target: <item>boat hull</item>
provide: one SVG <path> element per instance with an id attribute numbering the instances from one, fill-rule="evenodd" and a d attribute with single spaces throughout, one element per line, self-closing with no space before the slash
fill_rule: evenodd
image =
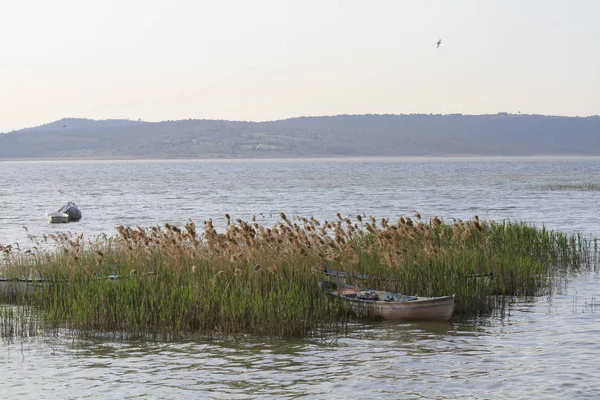
<path id="1" fill-rule="evenodd" d="M 67 213 L 59 212 L 55 212 L 53 213 L 49 213 L 48 216 L 48 223 L 52 224 L 57 223 L 65 223 L 69 222 L 69 216 Z"/>
<path id="2" fill-rule="evenodd" d="M 0 301 L 4 299 L 11 299 L 23 297 L 30 295 L 40 288 L 44 287 L 45 288 L 60 284 L 65 284 L 69 282 L 68 280 L 57 280 L 41 278 L 37 279 L 23 278 L 14 278 L 0 277 Z M 116 282 L 122 280 L 121 276 L 112 274 L 105 277 L 97 278 L 90 278 L 93 280 L 106 280 Z M 153 272 L 147 275 L 154 275 Z"/>
<path id="3" fill-rule="evenodd" d="M 0 278 L 0 299 L 12 299 L 28 295 L 32 293 L 42 285 L 41 281 L 37 281 L 28 279 L 16 279 Z"/>
<path id="4" fill-rule="evenodd" d="M 409 300 L 399 301 L 366 300 L 358 297 L 359 293 L 364 292 L 364 289 L 343 285 L 331 285 L 328 281 L 326 285 L 321 285 L 328 295 L 344 300 L 355 315 L 359 317 L 378 317 L 386 320 L 403 321 L 450 321 L 453 317 L 455 306 L 455 296 L 429 297 L 413 297 Z M 382 298 L 390 293 L 381 291 L 370 291 Z"/>
<path id="5" fill-rule="evenodd" d="M 454 296 L 443 296 L 445 297 L 425 298 L 420 298 L 417 300 L 401 302 L 367 301 L 363 300 L 347 299 L 349 306 L 357 316 L 366 317 L 380 317 L 386 320 L 413 321 L 448 321 L 452 319 L 454 311 Z"/>

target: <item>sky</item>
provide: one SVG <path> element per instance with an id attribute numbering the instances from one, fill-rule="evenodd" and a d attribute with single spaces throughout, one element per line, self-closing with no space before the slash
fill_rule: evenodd
<path id="1" fill-rule="evenodd" d="M 261 121 L 311 115 L 435 113 L 481 114 L 502 112 L 555 115 L 583 116 L 600 114 L 600 1 L 596 0 L 275 0 L 93 0 L 0 0 L 0 132 L 40 125 L 66 117 L 101 119 L 122 118 L 156 121 L 194 118 Z"/>

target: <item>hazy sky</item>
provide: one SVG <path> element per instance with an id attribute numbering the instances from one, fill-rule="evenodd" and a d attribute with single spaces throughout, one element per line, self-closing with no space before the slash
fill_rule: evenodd
<path id="1" fill-rule="evenodd" d="M 600 114 L 600 0 L 360 0 L 213 0 L 209 1 L 177 0 L 0 0 L 0 132 L 51 122 L 64 117 L 125 118 L 155 121 L 170 119 L 207 118 L 260 121 L 306 115 L 381 113 L 460 113 L 471 114 L 513 112 L 582 116 Z M 442 38 L 440 50 L 434 43 Z"/>

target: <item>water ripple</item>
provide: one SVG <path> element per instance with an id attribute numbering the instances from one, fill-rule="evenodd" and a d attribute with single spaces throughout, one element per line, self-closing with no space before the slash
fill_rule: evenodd
<path id="1" fill-rule="evenodd" d="M 171 342 L 133 342 L 104 338 L 88 339 L 64 334 L 4 342 L 0 347 L 0 364 L 3 372 L 0 393 L 11 398 L 134 399 L 210 398 L 215 399 L 283 398 L 506 399 L 597 398 L 600 382 L 596 373 L 600 352 L 599 273 L 569 275 L 569 283 L 560 294 L 549 298 L 515 298 L 504 318 L 495 317 L 456 321 L 451 324 L 352 324 L 343 335 L 324 334 L 316 339 L 284 340 L 241 336 L 224 340 L 199 339 Z M 474 216 L 499 220 L 524 220 L 553 229 L 597 235 L 600 231 L 596 193 L 591 191 L 540 191 L 535 187 L 568 183 L 597 184 L 600 166 L 596 159 L 511 161 L 467 160 L 389 160 L 204 162 L 184 161 L 156 162 L 71 162 L 1 163 L 4 184 L 0 189 L 4 214 L 0 218 L 0 244 L 28 242 L 27 233 L 35 236 L 64 230 L 89 234 L 111 233 L 118 224 L 149 226 L 168 222 L 182 226 L 190 217 L 198 222 L 212 217 L 217 228 L 225 228 L 225 215 L 270 224 L 279 219 L 279 213 L 333 220 L 337 211 L 348 217 L 363 214 L 393 218 L 419 211 L 426 218 L 433 216 L 468 219 Z M 65 200 L 76 200 L 85 215 L 80 223 L 61 226 L 45 225 L 45 213 L 59 207 Z M 78 177 L 67 187 L 64 177 Z M 67 195 L 63 196 L 56 190 L 61 186 Z"/>

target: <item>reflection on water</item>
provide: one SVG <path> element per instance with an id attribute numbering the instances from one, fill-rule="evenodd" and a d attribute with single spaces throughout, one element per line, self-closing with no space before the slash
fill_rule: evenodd
<path id="1" fill-rule="evenodd" d="M 487 399 L 596 398 L 600 387 L 597 370 L 600 354 L 599 273 L 571 274 L 560 292 L 550 298 L 509 298 L 504 314 L 444 323 L 351 323 L 343 334 L 320 333 L 315 339 L 291 340 L 243 336 L 217 340 L 198 337 L 175 341 L 136 342 L 105 337 L 88 338 L 61 333 L 3 342 L 0 346 L 0 393 L 9 398 L 33 399 L 46 398 L 218 398 L 284 398 Z M 596 159 L 484 159 L 386 160 L 265 161 L 71 162 L 0 163 L 5 185 L 0 186 L 0 244 L 27 241 L 25 226 L 34 236 L 66 229 L 91 235 L 111 231 L 119 224 L 148 226 L 167 222 L 181 226 L 189 218 L 199 221 L 212 217 L 218 229 L 224 226 L 224 213 L 249 221 L 255 214 L 259 222 L 272 223 L 280 213 L 332 220 L 338 211 L 345 216 L 363 214 L 393 218 L 419 211 L 424 217 L 509 219 L 528 221 L 554 229 L 596 235 L 600 233 L 598 193 L 591 190 L 564 190 L 599 184 L 600 164 Z M 81 223 L 58 226 L 45 225 L 45 213 L 59 207 L 65 200 L 76 200 L 84 215 Z M 68 195 L 66 199 L 56 189 L 60 187 Z"/>

